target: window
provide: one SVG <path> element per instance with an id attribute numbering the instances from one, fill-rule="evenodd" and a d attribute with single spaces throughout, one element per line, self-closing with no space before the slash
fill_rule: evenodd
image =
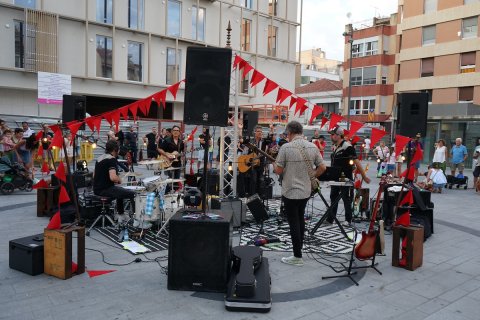
<path id="1" fill-rule="evenodd" d="M 240 93 L 244 94 L 248 94 L 249 92 L 249 75 L 248 75 L 241 81 L 240 86 Z"/>
<path id="2" fill-rule="evenodd" d="M 354 86 L 358 86 L 362 85 L 362 69 L 360 68 L 356 68 L 358 69 L 351 69 L 351 85 Z"/>
<path id="3" fill-rule="evenodd" d="M 360 99 L 352 99 L 350 105 L 350 115 L 364 115 L 368 114 L 368 110 L 369 103 L 367 102 L 371 100 L 363 100 L 363 101 Z M 376 100 L 373 100 L 373 106 L 375 101 Z"/>
<path id="4" fill-rule="evenodd" d="M 112 38 L 100 35 L 96 35 L 96 52 L 97 56 L 96 67 L 96 73 L 97 77 L 112 78 Z"/>
<path id="5" fill-rule="evenodd" d="M 267 55 L 269 56 L 276 57 L 277 55 L 277 45 L 278 31 L 278 27 L 276 27 L 269 25 L 268 28 L 268 48 Z"/>
<path id="6" fill-rule="evenodd" d="M 129 28 L 141 30 L 145 29 L 144 28 L 144 0 L 129 0 L 128 5 L 128 24 Z"/>
<path id="7" fill-rule="evenodd" d="M 197 12 L 197 8 L 194 4 L 192 7 L 192 39 L 199 41 L 205 41 L 205 18 L 206 20 L 205 13 L 206 9 L 201 7 L 200 7 Z M 197 13 L 198 11 L 198 16 L 197 17 Z"/>
<path id="8" fill-rule="evenodd" d="M 363 106 L 362 110 L 363 114 L 374 113 L 375 113 L 375 99 L 370 99 L 366 100 L 363 100 Z M 366 111 L 366 113 L 365 112 Z"/>
<path id="9" fill-rule="evenodd" d="M 365 85 L 376 84 L 376 66 L 372 67 L 365 67 L 363 70 L 363 84 Z"/>
<path id="10" fill-rule="evenodd" d="M 96 21 L 98 22 L 112 24 L 113 20 L 113 0 L 97 0 L 96 3 Z"/>
<path id="11" fill-rule="evenodd" d="M 424 0 L 424 13 L 429 13 L 437 11 L 437 0 Z"/>
<path id="12" fill-rule="evenodd" d="M 175 49 L 173 48 L 167 48 L 167 67 L 166 80 L 166 84 L 173 84 L 177 82 L 180 78 L 180 68 L 181 54 L 181 50 L 179 49 L 177 50 L 177 54 L 175 54 Z"/>
<path id="13" fill-rule="evenodd" d="M 459 102 L 471 102 L 473 101 L 474 91 L 474 87 L 472 86 L 470 87 L 461 87 L 457 90 L 459 90 L 459 96 L 458 98 Z"/>
<path id="14" fill-rule="evenodd" d="M 421 60 L 421 77 L 429 77 L 434 75 L 434 58 L 425 58 Z"/>
<path id="15" fill-rule="evenodd" d="M 168 14 L 167 19 L 167 35 L 169 36 L 176 37 L 180 37 L 181 35 L 181 3 L 178 1 L 172 0 L 168 0 L 168 6 L 167 10 Z"/>
<path id="16" fill-rule="evenodd" d="M 246 51 L 250 51 L 251 35 L 251 25 L 252 21 L 248 19 L 243 19 L 241 33 L 241 50 Z"/>
<path id="17" fill-rule="evenodd" d="M 36 0 L 14 0 L 14 4 L 17 6 L 20 6 L 25 8 L 36 9 Z"/>
<path id="18" fill-rule="evenodd" d="M 137 81 L 142 82 L 142 54 L 143 44 L 138 42 L 128 41 L 128 73 L 127 78 L 131 81 Z"/>
<path id="19" fill-rule="evenodd" d="M 477 36 L 478 18 L 479 17 L 473 17 L 469 18 L 463 19 L 462 24 L 462 38 L 466 38 L 475 37 Z"/>
<path id="20" fill-rule="evenodd" d="M 386 66 L 382 66 L 382 78 L 381 83 L 383 84 L 387 84 L 388 80 L 388 67 Z"/>
<path id="21" fill-rule="evenodd" d="M 358 57 L 362 57 L 364 54 L 363 49 L 364 43 L 358 43 L 356 44 L 352 44 L 352 57 L 354 58 Z"/>
<path id="22" fill-rule="evenodd" d="M 372 41 L 370 42 L 366 42 L 365 45 L 365 56 L 375 55 L 378 54 L 378 41 Z"/>
<path id="23" fill-rule="evenodd" d="M 468 52 L 466 53 L 462 53 L 461 56 L 461 60 L 460 73 L 468 73 L 475 72 L 476 58 L 476 52 Z"/>
<path id="24" fill-rule="evenodd" d="M 436 27 L 434 24 L 433 26 L 429 26 L 423 27 L 422 32 L 422 45 L 428 45 L 433 44 L 435 43 L 436 33 Z"/>
<path id="25" fill-rule="evenodd" d="M 277 10 L 278 0 L 269 0 L 268 13 L 270 15 L 276 16 L 277 14 Z"/>
<path id="26" fill-rule="evenodd" d="M 465 6 L 466 4 L 470 4 L 478 2 L 480 0 L 464 0 L 464 2 Z"/>
<path id="27" fill-rule="evenodd" d="M 241 0 L 240 3 L 241 6 L 249 9 L 252 9 L 252 4 L 253 0 Z"/>
<path id="28" fill-rule="evenodd" d="M 15 20 L 14 19 L 15 37 L 15 67 L 18 68 L 24 68 L 24 62 L 25 44 L 24 40 L 25 40 L 24 36 L 25 32 L 24 23 L 23 21 Z"/>

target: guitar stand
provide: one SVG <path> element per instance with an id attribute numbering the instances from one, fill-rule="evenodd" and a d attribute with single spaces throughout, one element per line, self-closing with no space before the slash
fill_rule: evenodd
<path id="1" fill-rule="evenodd" d="M 325 205 L 327 209 L 326 211 L 319 221 L 318 221 L 310 232 L 310 235 L 314 235 L 314 234 L 322 224 L 323 224 L 330 214 L 332 205 L 334 204 L 338 204 L 342 197 L 344 191 L 342 188 L 339 194 L 335 200 L 329 205 L 328 203 L 322 194 L 320 190 L 317 192 Z M 350 239 L 347 234 L 345 230 L 335 215 L 334 219 L 334 223 L 335 222 L 346 239 L 350 241 Z"/>

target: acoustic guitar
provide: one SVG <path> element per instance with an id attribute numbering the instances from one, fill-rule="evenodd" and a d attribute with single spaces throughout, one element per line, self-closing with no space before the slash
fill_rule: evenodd
<path id="1" fill-rule="evenodd" d="M 254 152 L 247 155 L 242 155 L 238 157 L 238 170 L 242 173 L 244 173 L 251 169 L 250 168 L 259 166 L 260 164 L 260 156 L 257 155 L 257 153 L 261 154 L 261 155 L 266 157 L 269 161 L 275 162 L 275 158 L 274 158 L 270 155 L 257 147 L 257 146 L 248 142 L 244 144 L 249 148 L 253 150 L 254 150 Z"/>
<path id="2" fill-rule="evenodd" d="M 368 232 L 362 231 L 362 237 L 360 243 L 355 246 L 355 256 L 360 260 L 365 260 L 374 257 L 376 251 L 376 247 L 377 235 L 378 231 L 375 231 L 374 226 L 379 206 L 380 198 L 386 184 L 386 176 L 383 176 L 381 179 L 379 188 L 376 199 L 375 206 L 373 212 L 371 216 L 371 220 L 369 226 Z"/>

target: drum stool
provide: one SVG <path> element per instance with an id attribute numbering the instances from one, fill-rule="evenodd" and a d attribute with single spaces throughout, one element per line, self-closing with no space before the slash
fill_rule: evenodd
<path id="1" fill-rule="evenodd" d="M 90 234 L 91 229 L 96 226 L 99 221 L 101 220 L 102 226 L 103 229 L 105 226 L 105 219 L 107 219 L 114 227 L 115 223 L 111 217 L 110 218 L 109 211 L 112 211 L 111 210 L 115 211 L 114 200 L 113 202 L 114 199 L 109 197 L 103 196 L 93 195 L 94 199 L 100 201 L 101 205 L 102 205 L 100 214 L 95 220 L 88 230 L 87 229 L 86 235 L 89 236 Z"/>

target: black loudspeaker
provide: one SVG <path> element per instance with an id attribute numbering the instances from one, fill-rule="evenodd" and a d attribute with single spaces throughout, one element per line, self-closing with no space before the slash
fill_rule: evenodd
<path id="1" fill-rule="evenodd" d="M 255 136 L 254 135 L 254 130 L 255 128 L 258 124 L 258 112 L 254 111 L 244 111 L 243 114 L 243 123 L 242 136 L 247 137 Z"/>
<path id="2" fill-rule="evenodd" d="M 228 123 L 229 95 L 230 91 L 231 61 L 232 51 L 228 48 L 194 47 L 187 47 L 185 96 L 184 103 L 184 123 L 189 124 L 226 127 Z"/>
<path id="3" fill-rule="evenodd" d="M 398 107 L 396 129 L 397 134 L 413 138 L 419 132 L 423 138 L 426 134 L 428 109 L 428 93 L 424 92 L 418 93 L 402 93 L 398 95 Z"/>
<path id="4" fill-rule="evenodd" d="M 269 218 L 268 213 L 261 199 L 258 194 L 255 194 L 247 199 L 247 206 L 250 211 L 254 217 L 257 223 L 261 223 Z"/>
<path id="5" fill-rule="evenodd" d="M 191 219 L 185 211 L 180 210 L 170 219 L 169 226 L 168 272 L 167 286 L 169 290 L 203 291 L 212 292 L 225 292 L 227 285 L 231 263 L 231 256 L 232 234 L 233 230 L 231 213 L 217 213 L 220 218 L 211 218 L 207 215 L 196 219 Z"/>
<path id="6" fill-rule="evenodd" d="M 75 120 L 84 120 L 86 116 L 86 96 L 63 95 L 62 119 L 62 122 L 65 123 Z M 80 130 L 85 130 L 85 124 L 81 125 Z"/>

